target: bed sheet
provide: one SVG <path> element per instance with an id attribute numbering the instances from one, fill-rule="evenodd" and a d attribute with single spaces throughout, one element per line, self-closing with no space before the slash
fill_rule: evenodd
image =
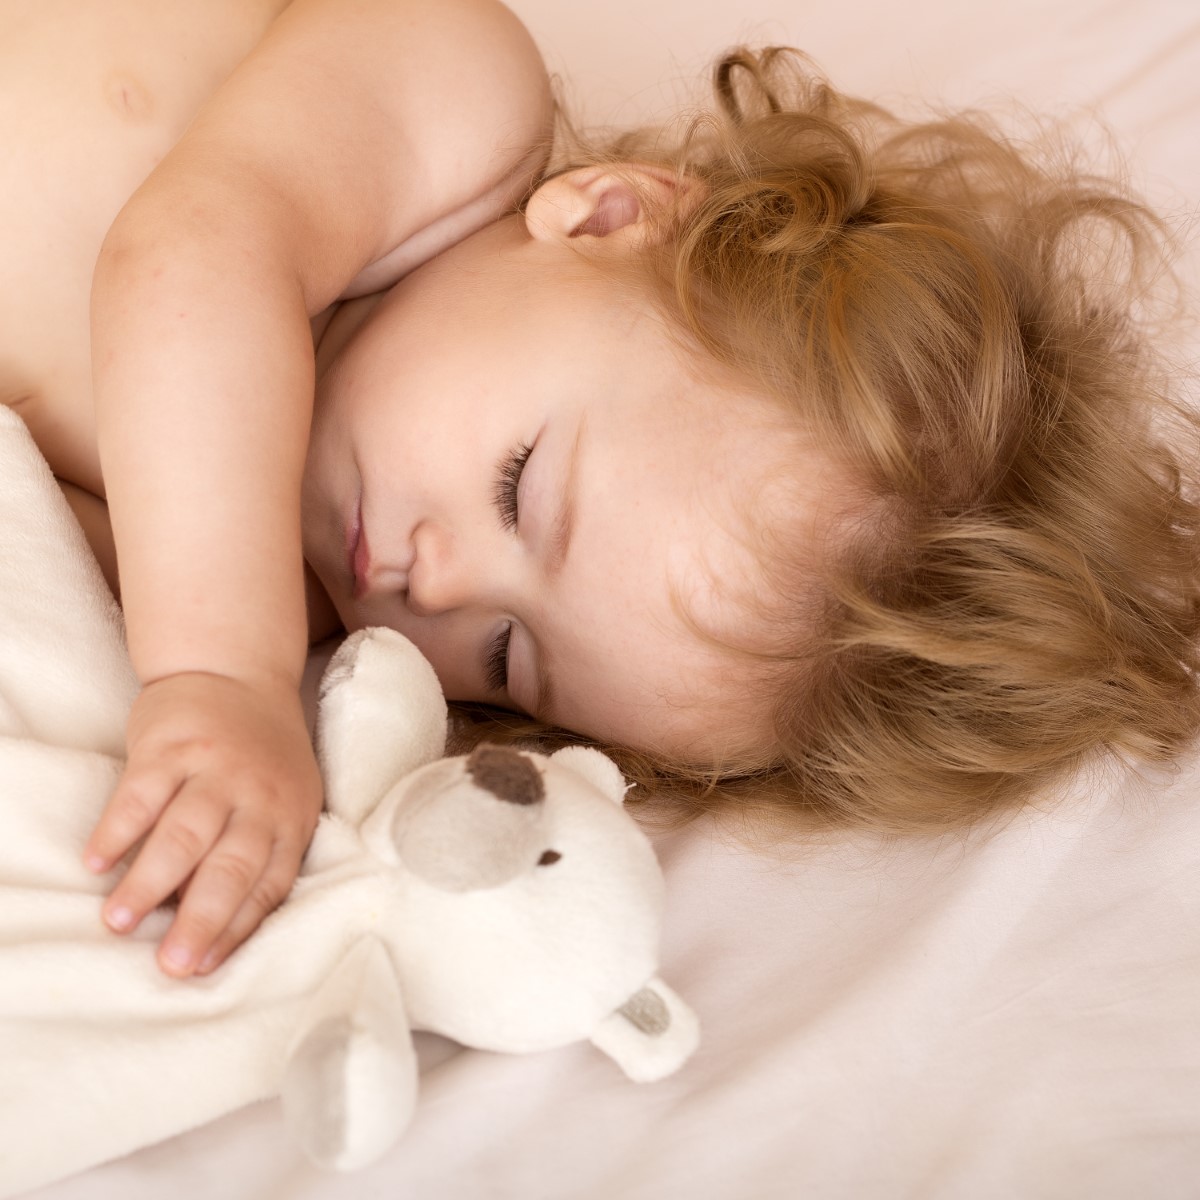
<path id="1" fill-rule="evenodd" d="M 675 1078 L 638 1088 L 585 1046 L 520 1059 L 463 1050 L 432 1037 L 421 1038 L 422 1100 L 409 1134 L 380 1164 L 354 1177 L 329 1176 L 305 1164 L 287 1140 L 276 1104 L 264 1104 L 37 1193 L 38 1200 L 364 1200 L 368 1197 L 767 1200 L 804 1197 L 856 1200 L 1050 1200 L 1054 1198 L 1193 1200 L 1200 1192 L 1200 759 L 1194 754 L 1171 771 L 1133 772 L 1093 765 L 1074 781 L 1065 800 L 1036 806 L 994 829 L 896 844 L 842 835 L 817 839 L 791 860 L 751 854 L 705 824 L 656 839 L 669 884 L 663 972 L 700 1013 L 704 1032 L 698 1056 Z M 674 106 L 718 49 L 738 41 L 786 41 L 808 50 L 839 86 L 910 108 L 914 97 L 963 105 L 1015 96 L 1029 107 L 1086 123 L 1101 117 L 1127 151 L 1134 177 L 1188 238 L 1200 187 L 1200 11 L 1192 0 L 1013 0 L 1005 5 L 916 0 L 904 6 L 712 0 L 511 0 L 589 118 L 625 125 Z M 1194 381 L 1194 342 L 1182 341 L 1179 361 Z"/>

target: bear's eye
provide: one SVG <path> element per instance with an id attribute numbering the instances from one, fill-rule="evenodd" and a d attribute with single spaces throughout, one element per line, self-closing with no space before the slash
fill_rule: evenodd
<path id="1" fill-rule="evenodd" d="M 538 861 L 538 866 L 549 866 L 559 861 L 563 857 L 560 853 L 554 850 L 546 850 L 541 856 Z"/>

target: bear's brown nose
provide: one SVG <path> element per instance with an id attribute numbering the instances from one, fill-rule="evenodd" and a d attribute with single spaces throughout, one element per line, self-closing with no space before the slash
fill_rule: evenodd
<path id="1" fill-rule="evenodd" d="M 483 790 L 506 802 L 524 806 L 540 803 L 545 795 L 542 777 L 533 762 L 523 753 L 484 743 L 473 750 L 466 761 L 466 769 L 475 784 Z"/>

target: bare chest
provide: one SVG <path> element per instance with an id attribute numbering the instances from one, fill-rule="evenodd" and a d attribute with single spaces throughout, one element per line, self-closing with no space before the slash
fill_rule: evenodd
<path id="1" fill-rule="evenodd" d="M 92 414 L 88 314 L 91 275 L 102 239 L 120 207 L 177 140 L 196 111 L 260 39 L 287 0 L 0 0 L 0 237 L 0 401 L 18 407 L 56 474 L 102 496 Z"/>

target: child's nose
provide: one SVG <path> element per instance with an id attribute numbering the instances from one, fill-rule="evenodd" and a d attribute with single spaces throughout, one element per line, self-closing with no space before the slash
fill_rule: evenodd
<path id="1" fill-rule="evenodd" d="M 461 536 L 438 524 L 427 521 L 418 526 L 413 533 L 415 557 L 408 576 L 407 603 L 410 612 L 419 617 L 438 616 L 457 609 L 484 602 L 488 571 L 483 547 L 467 545 Z"/>

